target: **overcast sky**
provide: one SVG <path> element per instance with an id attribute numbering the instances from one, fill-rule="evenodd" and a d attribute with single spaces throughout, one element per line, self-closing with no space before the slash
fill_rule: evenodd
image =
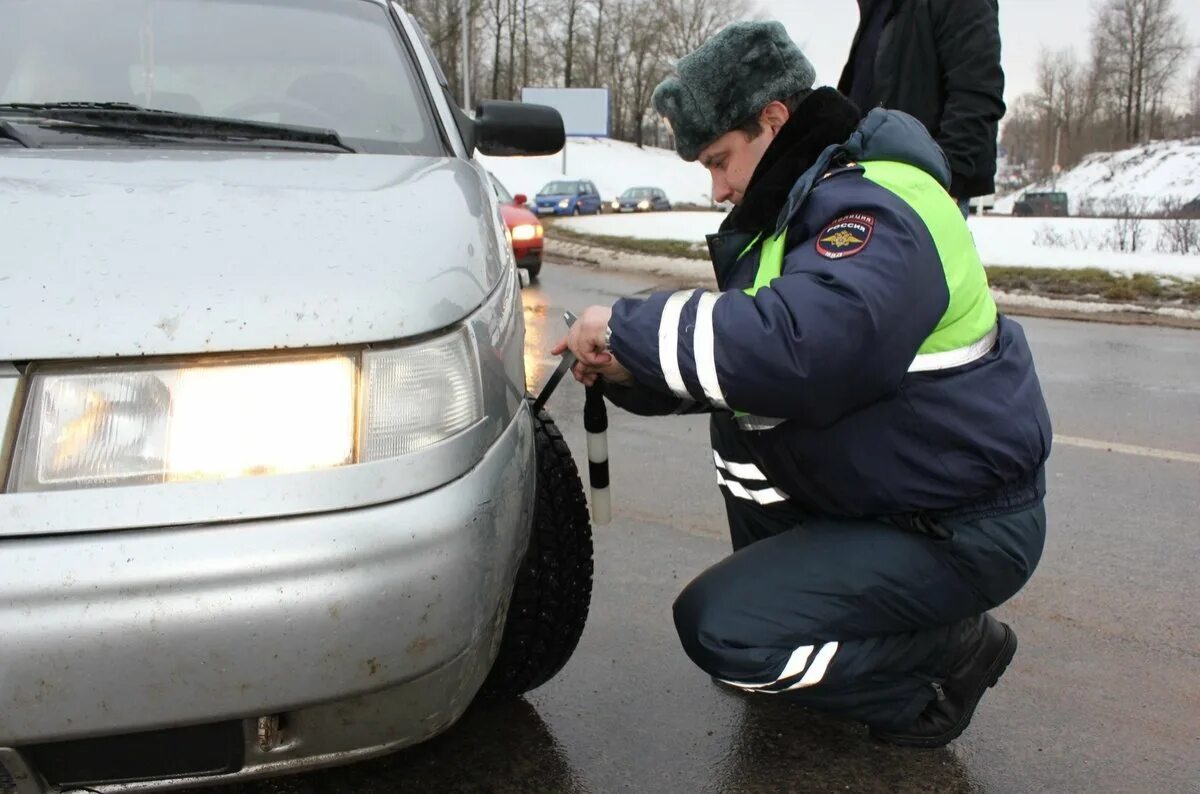
<path id="1" fill-rule="evenodd" d="M 1002 42 L 1002 63 L 1006 76 L 1005 100 L 1011 104 L 1016 97 L 1034 89 L 1036 59 L 1042 47 L 1056 49 L 1071 45 L 1081 59 L 1086 56 L 1094 5 L 1100 0 L 1000 0 L 1000 18 Z M 858 21 L 857 0 L 759 0 L 761 15 L 784 23 L 792 37 L 818 69 L 818 84 L 836 84 L 850 47 Z M 1200 38 L 1200 3 L 1193 0 L 1175 0 L 1175 9 L 1185 23 L 1188 40 L 1194 43 Z M 1189 75 L 1194 71 L 1196 61 L 1194 56 L 1189 62 Z"/>

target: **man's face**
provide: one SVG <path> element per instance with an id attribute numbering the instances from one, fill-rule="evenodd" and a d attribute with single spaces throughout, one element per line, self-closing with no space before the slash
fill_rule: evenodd
<path id="1" fill-rule="evenodd" d="M 787 109 L 780 103 L 774 102 L 760 113 L 761 133 L 752 139 L 745 131 L 735 130 L 725 134 L 702 150 L 698 159 L 709 171 L 712 181 L 712 199 L 717 203 L 729 201 L 735 205 L 742 203 L 750 181 L 760 161 L 788 117 Z"/>

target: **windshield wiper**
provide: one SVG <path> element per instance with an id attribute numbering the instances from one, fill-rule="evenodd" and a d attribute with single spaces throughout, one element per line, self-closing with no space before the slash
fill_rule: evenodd
<path id="1" fill-rule="evenodd" d="M 13 125 L 6 121 L 0 118 L 0 138 L 6 138 L 12 140 L 26 148 L 36 148 L 36 145 L 26 136 L 17 130 Z"/>
<path id="2" fill-rule="evenodd" d="M 119 132 L 177 137 L 251 142 L 274 141 L 335 148 L 348 152 L 357 151 L 342 141 L 335 130 L 303 126 L 242 120 L 153 109 L 121 102 L 57 102 L 53 103 L 0 103 L 0 115 L 23 115 L 50 122 L 54 125 L 69 125 L 82 131 L 93 130 L 106 133 Z"/>

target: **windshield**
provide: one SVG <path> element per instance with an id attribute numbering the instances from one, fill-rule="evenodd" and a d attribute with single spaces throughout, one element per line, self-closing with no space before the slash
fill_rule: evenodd
<path id="1" fill-rule="evenodd" d="M 490 175 L 494 190 L 502 203 L 514 203 L 514 198 L 498 179 L 494 175 Z"/>
<path id="2" fill-rule="evenodd" d="M 426 98 L 385 8 L 363 0 L 11 0 L 0 0 L 0 103 L 117 102 L 192 114 L 331 129 L 359 151 L 429 155 L 444 155 Z"/>
<path id="3" fill-rule="evenodd" d="M 653 198 L 651 189 L 645 188 L 632 188 L 625 191 L 621 198 L 632 199 Z"/>
<path id="4" fill-rule="evenodd" d="M 546 195 L 576 194 L 579 183 L 566 181 L 558 181 L 552 182 L 543 187 L 540 193 Z"/>

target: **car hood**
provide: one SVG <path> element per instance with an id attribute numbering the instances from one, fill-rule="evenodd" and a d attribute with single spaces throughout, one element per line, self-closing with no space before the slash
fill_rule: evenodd
<path id="1" fill-rule="evenodd" d="M 0 361 L 194 353 L 313 347 L 382 341 L 424 334 L 454 324 L 480 305 L 502 274 L 504 240 L 479 167 L 457 159 L 351 154 L 207 152 L 148 150 L 25 151 L 0 155 L 0 231 L 6 252 L 0 259 Z"/>
<path id="2" fill-rule="evenodd" d="M 517 225 L 526 224 L 536 224 L 540 223 L 536 215 L 523 207 L 511 204 L 502 204 L 500 208 L 503 218 L 507 226 L 511 228 Z"/>

